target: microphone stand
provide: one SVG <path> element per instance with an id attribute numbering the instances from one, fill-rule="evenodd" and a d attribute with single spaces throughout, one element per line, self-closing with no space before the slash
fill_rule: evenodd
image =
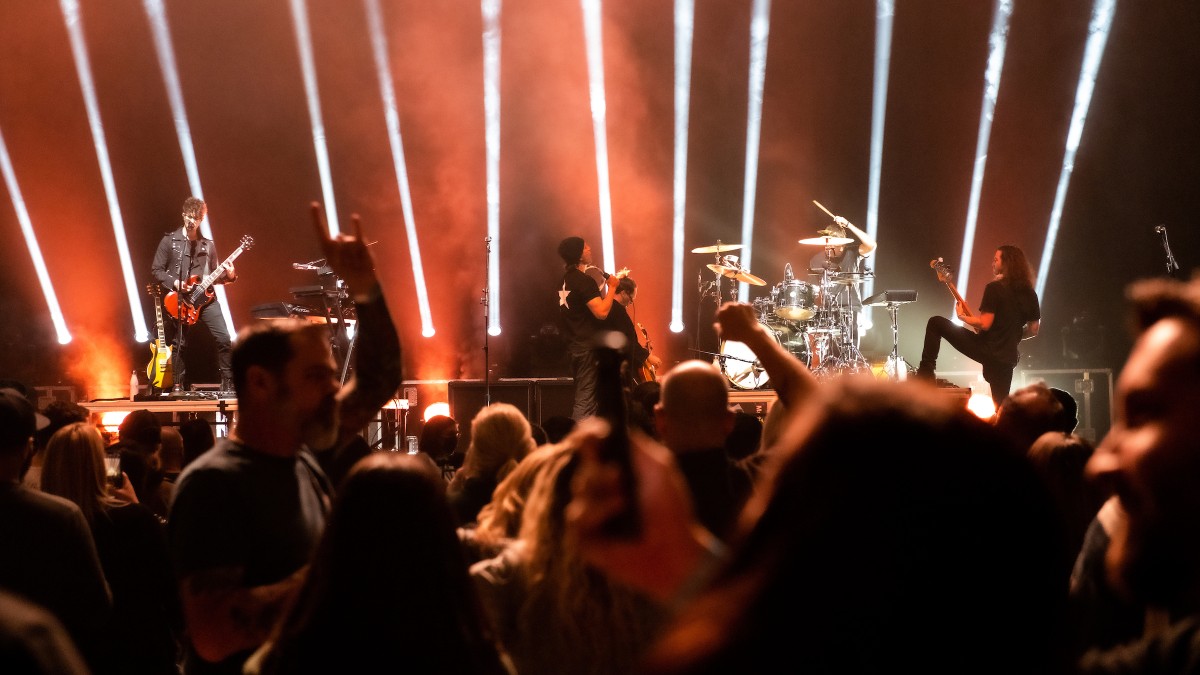
<path id="1" fill-rule="evenodd" d="M 1179 265 L 1174 258 L 1169 245 L 1167 231 L 1165 225 L 1159 225 L 1154 230 L 1161 235 L 1162 245 L 1165 253 L 1167 272 L 1168 276 L 1174 277 L 1178 276 Z"/>
<path id="2" fill-rule="evenodd" d="M 489 406 L 491 401 L 490 391 L 489 321 L 490 303 L 490 257 L 492 236 L 485 236 L 485 285 L 482 292 L 481 303 L 484 308 L 484 343 L 483 350 L 485 363 L 484 374 L 485 393 L 484 405 Z"/>
<path id="3" fill-rule="evenodd" d="M 186 343 L 186 337 L 185 332 L 187 324 L 184 318 L 185 314 L 184 269 L 184 258 L 187 254 L 190 258 L 190 241 L 187 237 L 185 227 L 185 240 L 179 252 L 179 258 L 177 270 L 177 277 L 179 287 L 176 291 L 176 315 L 175 320 L 177 324 L 175 338 L 175 349 L 173 353 L 173 370 L 174 384 L 183 385 L 178 376 L 181 370 L 186 374 L 186 367 L 184 363 L 184 350 Z"/>

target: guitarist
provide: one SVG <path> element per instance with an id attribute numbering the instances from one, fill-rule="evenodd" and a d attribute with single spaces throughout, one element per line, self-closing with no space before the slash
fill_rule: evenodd
<path id="1" fill-rule="evenodd" d="M 1040 327 L 1040 303 L 1033 285 L 1033 275 L 1024 253 L 1017 246 L 1005 245 L 995 250 L 991 267 L 994 279 L 985 286 L 978 313 L 961 302 L 956 302 L 956 314 L 964 326 L 957 326 L 945 317 L 935 316 L 928 320 L 917 378 L 934 381 L 936 361 L 943 338 L 960 353 L 981 364 L 983 377 L 990 385 L 993 400 L 997 409 L 1010 390 L 1014 369 L 1019 361 L 1018 344 L 1023 340 L 1036 336 Z M 941 279 L 949 285 L 953 294 L 959 296 L 950 279 Z"/>
<path id="2" fill-rule="evenodd" d="M 656 380 L 656 372 L 663 361 L 653 353 L 647 336 L 644 340 L 639 326 L 630 315 L 629 308 L 633 307 L 637 292 L 637 284 L 631 277 L 624 277 L 619 282 L 614 292 L 614 302 L 606 321 L 610 329 L 622 332 L 626 338 L 627 350 L 623 380 L 627 389 L 631 389 L 639 383 Z"/>
<path id="3" fill-rule="evenodd" d="M 213 272 L 221 263 L 213 241 L 201 235 L 201 227 L 207 218 L 207 207 L 204 201 L 195 197 L 188 197 L 182 204 L 182 226 L 165 234 L 160 242 L 152 264 L 152 275 L 166 290 L 176 292 L 182 305 L 182 298 L 198 280 Z M 221 379 L 220 392 L 233 392 L 231 361 L 231 339 L 222 315 L 220 303 L 215 298 L 200 309 L 196 322 L 204 324 L 215 342 Z M 191 383 L 186 377 L 184 352 L 188 325 L 181 321 L 168 321 L 175 344 L 173 356 L 174 393 L 185 391 Z M 223 273 L 214 283 L 230 283 L 236 280 L 238 275 L 232 263 L 227 263 Z"/>

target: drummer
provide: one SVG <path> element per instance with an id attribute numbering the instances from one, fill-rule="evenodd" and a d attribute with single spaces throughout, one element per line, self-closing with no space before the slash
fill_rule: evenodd
<path id="1" fill-rule="evenodd" d="M 877 247 L 876 239 L 841 216 L 835 216 L 832 223 L 818 234 L 828 237 L 851 238 L 852 242 L 848 244 L 821 248 L 812 258 L 808 266 L 811 272 L 818 273 L 822 270 L 828 270 L 832 281 L 840 279 L 848 283 L 867 275 L 866 258 L 872 255 Z M 861 308 L 861 298 L 858 283 L 836 284 L 831 290 L 836 292 L 835 299 L 841 307 L 853 307 L 855 324 L 857 327 L 857 314 Z"/>
<path id="2" fill-rule="evenodd" d="M 847 318 L 854 335 L 854 347 L 858 347 L 863 332 L 859 327 L 859 313 L 863 308 L 863 299 L 859 287 L 865 276 L 870 274 L 865 261 L 877 247 L 875 238 L 841 216 L 834 216 L 833 222 L 819 233 L 827 237 L 847 238 L 852 240 L 850 244 L 822 247 L 809 262 L 809 273 L 820 274 L 822 270 L 828 270 L 830 287 L 822 291 L 833 293 L 833 297 L 826 300 L 841 307 L 853 309 Z"/>

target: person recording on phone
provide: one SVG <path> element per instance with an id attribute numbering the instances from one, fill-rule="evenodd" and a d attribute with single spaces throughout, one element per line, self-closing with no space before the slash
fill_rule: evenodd
<path id="1" fill-rule="evenodd" d="M 585 271 L 592 263 L 591 248 L 582 237 L 572 236 L 561 240 L 557 251 L 566 266 L 558 294 L 560 315 L 568 342 L 568 349 L 575 390 L 572 418 L 578 421 L 595 414 L 597 409 L 596 388 L 597 367 L 592 351 L 594 335 L 607 328 L 605 324 L 615 301 L 615 290 L 623 277 L 627 276 L 627 269 L 607 276 L 604 283 L 608 291 L 602 296 L 594 280 Z"/>
<path id="2" fill-rule="evenodd" d="M 197 197 L 187 197 L 182 206 L 183 226 L 165 234 L 159 244 L 151 268 L 152 275 L 167 291 L 186 295 L 195 284 L 189 280 L 195 277 L 203 278 L 214 271 L 221 263 L 214 242 L 201 234 L 201 227 L 207 217 L 207 204 Z M 216 343 L 218 363 L 221 379 L 220 392 L 233 392 L 231 361 L 231 340 L 219 300 L 214 299 L 200 309 L 196 321 L 204 324 Z M 172 356 L 174 393 L 179 393 L 187 389 L 185 354 L 186 323 L 167 321 L 173 330 L 168 332 L 168 340 L 177 346 Z M 213 284 L 223 284 L 235 282 L 239 275 L 230 261 L 224 265 L 224 273 L 215 280 Z M 182 336 L 175 336 L 176 331 L 184 331 Z"/>

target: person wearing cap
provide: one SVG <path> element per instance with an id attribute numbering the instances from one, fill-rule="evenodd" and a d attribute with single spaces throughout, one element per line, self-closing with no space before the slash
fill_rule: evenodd
<path id="1" fill-rule="evenodd" d="M 572 236 L 561 240 L 557 252 L 564 262 L 565 268 L 559 291 L 559 309 L 568 342 L 568 348 L 575 391 L 572 418 L 579 420 L 595 414 L 597 409 L 596 388 L 597 368 L 592 352 L 594 335 L 606 328 L 605 322 L 613 306 L 616 288 L 620 282 L 621 273 L 610 275 L 604 280 L 608 291 L 602 295 L 594 280 L 585 271 L 592 263 L 591 248 L 582 237 Z"/>
<path id="2" fill-rule="evenodd" d="M 73 502 L 23 486 L 21 479 L 34 447 L 34 435 L 50 421 L 37 413 L 32 403 L 18 389 L 0 389 L 0 587 L 16 592 L 50 611 L 62 622 L 95 673 L 104 669 L 100 657 L 103 647 L 100 637 L 112 613 L 112 596 L 102 570 L 88 524 L 79 507 Z"/>

